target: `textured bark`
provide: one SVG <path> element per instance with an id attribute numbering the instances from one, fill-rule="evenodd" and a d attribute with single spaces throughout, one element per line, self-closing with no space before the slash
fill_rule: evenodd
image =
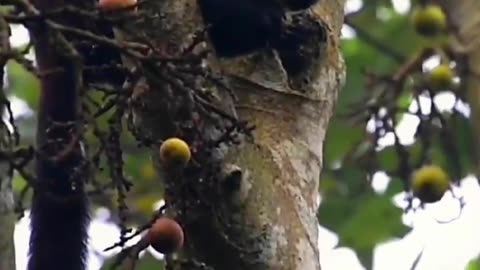
<path id="1" fill-rule="evenodd" d="M 11 170 L 6 162 L 0 162 L 0 269 L 5 270 L 15 270 L 15 252 L 13 235 L 16 221 L 16 217 L 14 211 L 14 203 L 11 179 Z M 7 22 L 1 19 L 0 20 L 0 55 L 10 49 L 9 42 L 9 28 Z M 8 129 L 2 122 L 0 125 L 0 150 L 2 151 L 9 150 L 10 143 L 7 137 L 8 135 Z M 4 70 L 5 60 L 0 58 L 0 89 L 3 100 L 4 97 Z M 3 112 L 5 106 L 1 105 L 0 108 L 0 112 Z"/>
<path id="2" fill-rule="evenodd" d="M 464 70 L 465 74 L 461 74 L 464 81 L 462 83 L 465 87 L 467 94 L 467 100 L 471 109 L 471 116 L 470 118 L 474 132 L 474 145 L 476 168 L 476 175 L 480 178 L 480 37 L 479 33 L 480 25 L 480 2 L 476 0 L 464 0 L 456 1 L 440 0 L 439 2 L 442 6 L 447 14 L 452 27 L 453 34 L 452 39 L 454 46 L 452 46 L 458 55 L 463 56 L 459 60 L 463 61 L 462 65 L 465 65 L 466 69 Z"/>
<path id="3" fill-rule="evenodd" d="M 14 202 L 10 176 L 7 172 L 9 170 L 6 164 L 0 164 L 0 269 L 5 270 L 15 270 L 15 254 L 13 234 L 15 226 L 16 218 L 14 211 Z"/>
<path id="4" fill-rule="evenodd" d="M 11 179 L 7 173 L 8 169 L 3 163 L 0 167 L 0 269 L 5 270 L 15 270 L 15 254 L 13 234 L 15 226 L 16 218 L 14 211 L 14 205 L 13 194 L 11 184 Z"/>
<path id="5" fill-rule="evenodd" d="M 215 211 L 204 211 L 195 208 L 194 214 L 180 221 L 185 230 L 187 241 L 183 256 L 206 264 L 214 269 L 242 269 L 315 270 L 320 269 L 317 242 L 317 219 L 316 215 L 319 179 L 322 163 L 323 142 L 337 96 L 345 78 L 345 69 L 339 46 L 340 29 L 343 21 L 343 0 L 324 0 L 299 17 L 307 23 L 323 29 L 311 37 L 304 45 L 309 53 L 308 59 L 304 59 L 302 70 L 291 75 L 287 63 L 282 63 L 278 55 L 267 51 L 230 60 L 209 58 L 211 66 L 227 75 L 231 87 L 238 99 L 231 110 L 236 112 L 240 119 L 248 121 L 256 126 L 254 133 L 256 143 L 245 143 L 236 148 L 229 149 L 225 156 L 223 171 L 225 178 L 236 178 L 239 182 L 239 190 L 215 205 Z M 192 38 L 192 33 L 203 24 L 195 1 L 183 0 L 167 0 L 154 3 L 148 8 L 161 11 L 163 16 L 146 26 L 150 39 L 166 48 L 167 52 L 175 52 Z M 154 139 L 165 138 L 165 127 L 152 112 L 162 110 L 155 107 L 155 101 L 162 97 L 146 94 L 145 103 L 149 113 L 138 112 L 138 122 Z M 229 99 L 223 98 L 223 107 L 228 108 Z M 194 205 L 195 202 L 181 202 L 182 206 Z"/>

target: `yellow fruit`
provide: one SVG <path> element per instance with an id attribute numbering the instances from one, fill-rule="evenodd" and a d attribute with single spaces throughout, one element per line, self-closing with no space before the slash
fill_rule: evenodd
<path id="1" fill-rule="evenodd" d="M 163 164 L 168 167 L 173 166 L 185 166 L 189 161 L 191 157 L 191 152 L 188 144 L 184 141 L 178 138 L 170 138 L 163 142 L 160 148 L 160 159 Z"/>
<path id="2" fill-rule="evenodd" d="M 441 168 L 435 165 L 426 165 L 419 169 L 415 172 L 412 178 L 412 189 L 415 196 L 425 203 L 432 203 L 438 201 L 442 198 L 444 194 L 449 188 L 449 177 L 445 171 Z"/>
<path id="3" fill-rule="evenodd" d="M 447 19 L 445 14 L 439 6 L 435 5 L 428 5 L 415 11 L 412 16 L 413 24 L 417 32 L 422 35 L 430 37 L 437 35 L 441 33 L 446 30 L 447 24 Z"/>
<path id="4" fill-rule="evenodd" d="M 438 66 L 431 71 L 429 75 L 429 84 L 432 90 L 444 90 L 449 88 L 452 86 L 455 75 L 454 71 L 447 65 L 443 64 Z"/>

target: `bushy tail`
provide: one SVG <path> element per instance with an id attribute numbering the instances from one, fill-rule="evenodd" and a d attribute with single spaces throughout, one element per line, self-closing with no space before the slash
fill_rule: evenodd
<path id="1" fill-rule="evenodd" d="M 88 204 L 86 194 L 82 191 L 78 191 L 70 196 L 56 197 L 48 192 L 36 192 L 33 197 L 31 213 L 31 221 L 30 256 L 28 266 L 28 270 L 84 270 L 86 261 L 87 249 L 88 229 L 89 215 Z"/>

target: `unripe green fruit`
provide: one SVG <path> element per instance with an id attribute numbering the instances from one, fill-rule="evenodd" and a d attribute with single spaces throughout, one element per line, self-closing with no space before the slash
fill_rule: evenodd
<path id="1" fill-rule="evenodd" d="M 450 181 L 448 175 L 443 169 L 438 166 L 434 165 L 427 165 L 417 170 L 414 174 L 411 181 L 412 190 L 415 196 L 420 199 L 424 203 L 431 203 L 439 201 L 445 193 L 449 188 Z"/>
<path id="2" fill-rule="evenodd" d="M 446 30 L 447 26 L 447 19 L 445 14 L 439 6 L 435 5 L 428 5 L 413 12 L 412 18 L 413 24 L 417 32 L 422 35 L 429 37 L 431 37 L 439 34 Z"/>
<path id="3" fill-rule="evenodd" d="M 450 88 L 453 84 L 453 80 L 455 76 L 455 74 L 453 70 L 447 65 L 443 64 L 438 66 L 431 71 L 429 75 L 428 81 L 429 85 L 432 90 L 444 90 Z"/>

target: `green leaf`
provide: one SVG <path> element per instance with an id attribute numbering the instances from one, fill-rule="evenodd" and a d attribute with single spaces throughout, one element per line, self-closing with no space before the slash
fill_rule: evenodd
<path id="1" fill-rule="evenodd" d="M 450 162 L 453 162 L 453 159 L 459 160 L 460 164 L 462 165 L 462 169 L 460 177 L 463 177 L 468 174 L 474 171 L 475 167 L 474 156 L 474 151 L 471 150 L 474 148 L 474 141 L 473 134 L 474 134 L 470 120 L 464 117 L 457 114 L 453 114 L 450 118 L 448 122 L 454 137 L 457 148 L 457 156 L 449 155 L 448 158 Z"/>
<path id="2" fill-rule="evenodd" d="M 391 202 L 392 194 L 396 194 L 404 188 L 401 182 L 397 180 L 392 184 L 392 181 L 384 195 L 376 195 L 371 189 L 365 175 L 362 171 L 351 166 L 347 166 L 334 171 L 327 171 L 323 173 L 321 182 L 322 202 L 318 211 L 318 215 L 320 223 L 327 228 L 336 232 L 340 239 L 340 244 L 353 248 L 357 253 L 361 262 L 369 269 L 371 268 L 373 250 L 376 244 L 394 237 L 399 237 L 404 235 L 408 229 L 402 222 L 401 217 L 403 212 Z"/>
<path id="3" fill-rule="evenodd" d="M 27 185 L 27 183 L 23 177 L 18 174 L 14 174 L 14 176 L 12 180 L 12 187 L 14 192 L 21 192 Z"/>
<path id="4" fill-rule="evenodd" d="M 13 94 L 19 98 L 23 99 L 30 107 L 36 109 L 38 105 L 38 101 L 40 93 L 40 84 L 38 79 L 32 74 L 23 68 L 23 66 L 13 61 L 9 61 L 7 66 L 7 70 L 8 78 L 10 84 L 10 88 Z"/>
<path id="5" fill-rule="evenodd" d="M 480 261 L 479 263 L 478 259 L 473 259 L 475 260 L 470 261 L 467 266 L 466 269 L 467 270 L 480 270 Z"/>
<path id="6" fill-rule="evenodd" d="M 5 15 L 9 14 L 16 9 L 15 8 L 13 5 L 8 5 L 0 4 L 0 15 Z"/>
<path id="7" fill-rule="evenodd" d="M 398 98 L 397 103 L 398 108 L 403 108 L 408 109 L 413 101 L 414 99 L 414 97 L 411 92 L 406 92 Z M 396 123 L 400 123 L 400 122 L 406 114 L 404 113 L 397 113 L 395 119 Z"/>
<path id="8" fill-rule="evenodd" d="M 162 261 L 156 259 L 152 256 L 150 254 L 146 254 L 140 261 L 136 267 L 135 270 L 161 270 L 165 269 L 165 264 L 164 260 L 160 260 Z"/>
<path id="9" fill-rule="evenodd" d="M 340 239 L 340 244 L 353 248 L 357 253 L 360 260 L 367 269 L 371 269 L 372 257 L 372 253 L 375 246 L 377 244 L 395 237 L 401 237 L 408 231 L 407 227 L 403 225 L 401 218 L 403 213 L 402 210 L 394 206 L 390 197 L 373 195 L 364 197 L 356 203 L 357 206 L 353 214 L 346 220 L 344 224 L 336 229 Z"/>
<path id="10" fill-rule="evenodd" d="M 405 188 L 404 181 L 407 181 L 408 179 L 403 180 L 405 179 L 392 178 L 388 185 L 388 186 L 385 193 L 384 192 L 383 196 L 392 197 L 403 191 L 405 191 Z"/>
<path id="11" fill-rule="evenodd" d="M 400 161 L 398 154 L 395 148 L 395 146 L 389 146 L 382 149 L 382 150 L 377 153 L 377 157 L 379 164 L 379 168 L 377 169 L 389 172 L 396 170 L 398 168 Z"/>
<path id="12" fill-rule="evenodd" d="M 352 125 L 346 122 L 345 119 L 341 119 L 335 116 L 331 121 L 328 129 L 324 146 L 325 150 L 324 151 L 325 158 L 327 161 L 327 166 L 331 164 L 328 163 L 339 161 L 343 159 L 350 149 L 351 150 L 357 144 L 361 142 L 364 136 L 365 132 L 365 128 L 357 127 L 352 127 Z M 348 134 L 348 138 L 344 137 Z"/>
<path id="13" fill-rule="evenodd" d="M 161 270 L 165 269 L 165 264 L 164 260 L 158 260 L 148 253 L 146 253 L 137 263 L 135 270 Z M 111 269 L 112 264 L 115 260 L 115 258 L 113 258 L 104 263 L 104 264 L 101 269 L 102 270 L 107 270 Z M 123 269 L 120 267 L 116 269 Z"/>
<path id="14" fill-rule="evenodd" d="M 473 171 L 475 166 L 474 163 L 473 138 L 472 136 L 473 132 L 469 120 L 461 116 L 455 114 L 448 117 L 447 123 L 449 130 L 449 135 L 445 138 L 440 129 L 436 129 L 434 134 L 431 139 L 432 143 L 432 162 L 444 168 L 453 178 L 457 180 L 462 178 Z"/>

